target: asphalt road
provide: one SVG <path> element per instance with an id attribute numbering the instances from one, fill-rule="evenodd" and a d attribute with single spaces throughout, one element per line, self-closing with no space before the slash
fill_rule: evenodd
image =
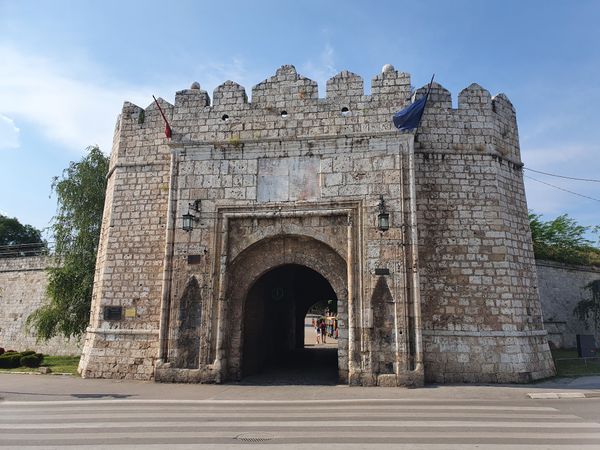
<path id="1" fill-rule="evenodd" d="M 32 448 L 58 449 L 66 448 L 166 448 L 170 449 L 250 446 L 261 449 L 269 444 L 293 449 L 317 445 L 329 448 L 443 448 L 448 449 L 495 448 L 600 449 L 600 422 L 579 416 L 576 411 L 582 408 L 599 410 L 599 399 L 562 400 L 562 404 L 541 403 L 533 400 L 521 402 L 447 400 L 441 401 L 403 400 L 256 401 L 126 400 L 113 399 L 29 402 L 8 401 L 0 406 L 0 446 L 23 449 Z"/>
<path id="2" fill-rule="evenodd" d="M 373 448 L 417 449 L 600 449 L 600 397 L 600 384 L 597 379 L 565 380 L 527 386 L 431 386 L 421 389 L 384 388 L 352 388 L 345 386 L 242 384 L 216 385 L 183 385 L 107 380 L 84 380 L 74 377 L 0 374 L 0 447 L 26 449 L 103 448 L 148 449 L 229 448 L 243 446 L 250 448 L 305 448 L 317 446 L 336 449 Z M 589 398 L 531 399 L 530 393 L 561 393 Z"/>

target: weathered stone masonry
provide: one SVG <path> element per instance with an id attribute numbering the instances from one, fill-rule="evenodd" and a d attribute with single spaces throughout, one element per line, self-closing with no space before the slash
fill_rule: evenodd
<path id="1" fill-rule="evenodd" d="M 253 87 L 251 104 L 243 87 L 229 80 L 215 90 L 212 100 L 197 84 L 176 94 L 175 105 L 159 100 L 174 130 L 170 141 L 164 137 L 162 120 L 154 104 L 144 110 L 126 102 L 116 127 L 96 275 L 91 319 L 80 367 L 82 376 L 197 382 L 221 382 L 242 377 L 261 364 L 270 351 L 261 341 L 265 310 L 275 304 L 288 325 L 283 346 L 298 347 L 298 321 L 308 307 L 306 296 L 337 296 L 340 317 L 339 380 L 344 383 L 368 385 L 419 385 L 426 381 L 521 382 L 553 375 L 554 371 L 542 322 L 522 178 L 515 111 L 504 94 L 494 97 L 476 84 L 460 93 L 458 109 L 452 109 L 449 92 L 435 84 L 417 137 L 393 129 L 391 115 L 411 101 L 410 76 L 388 66 L 372 80 L 371 95 L 365 95 L 362 78 L 345 70 L 328 81 L 325 98 L 319 98 L 316 83 L 297 74 L 293 66 L 282 66 L 274 76 Z M 381 195 L 390 218 L 390 230 L 379 232 L 376 223 Z M 105 309 L 117 305 L 125 310 L 121 320 L 105 320 Z M 182 216 L 189 211 L 196 217 L 191 231 L 182 230 Z M 288 277 L 306 281 L 284 289 L 277 288 Z"/>
<path id="2" fill-rule="evenodd" d="M 548 334 L 548 341 L 558 348 L 576 348 L 576 334 L 594 334 L 596 343 L 600 343 L 600 330 L 595 331 L 590 320 L 587 324 L 579 320 L 573 313 L 579 301 L 590 298 L 592 293 L 584 287 L 600 280 L 600 267 L 572 265 L 552 261 L 536 260 L 536 266 L 539 282 L 539 289 L 544 318 L 544 324 Z"/>
<path id="3" fill-rule="evenodd" d="M 27 330 L 26 319 L 30 314 L 46 302 L 45 293 L 48 282 L 47 269 L 55 264 L 54 259 L 47 256 L 30 256 L 26 257 L 0 258 L 0 346 L 6 350 L 14 350 L 21 351 L 29 349 L 51 355 L 78 355 L 81 351 L 80 342 L 74 339 L 67 339 L 60 337 L 55 337 L 47 341 L 38 342 L 33 332 Z"/>

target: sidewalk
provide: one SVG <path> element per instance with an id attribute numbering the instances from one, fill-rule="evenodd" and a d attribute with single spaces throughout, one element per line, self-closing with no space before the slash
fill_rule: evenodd
<path id="1" fill-rule="evenodd" d="M 600 377 L 583 377 L 575 379 L 560 379 L 529 385 L 430 385 L 417 389 L 373 387 L 350 387 L 343 385 L 278 385 L 226 384 L 222 385 L 170 384 L 116 380 L 83 379 L 71 376 L 0 374 L 0 396 L 3 400 L 26 401 L 114 399 L 243 401 L 307 401 L 340 400 L 344 401 L 361 400 L 388 400 L 417 399 L 421 401 L 458 400 L 496 400 L 527 399 L 527 393 L 560 392 L 577 392 L 600 396 Z"/>
<path id="2" fill-rule="evenodd" d="M 0 400 L 23 401 L 89 400 L 98 399 L 241 401 L 313 401 L 336 400 L 342 401 L 369 400 L 381 400 L 458 401 L 462 400 L 483 401 L 527 399 L 529 393 L 553 393 L 586 394 L 592 396 L 600 396 L 600 376 L 555 379 L 524 385 L 427 385 L 422 388 L 351 387 L 336 384 L 336 340 L 328 338 L 326 344 L 315 344 L 316 339 L 309 324 L 305 338 L 306 348 L 292 355 L 286 360 L 280 360 L 278 366 L 260 375 L 247 377 L 242 382 L 219 385 L 209 384 L 169 384 L 123 380 L 83 379 L 73 376 L 0 373 Z"/>

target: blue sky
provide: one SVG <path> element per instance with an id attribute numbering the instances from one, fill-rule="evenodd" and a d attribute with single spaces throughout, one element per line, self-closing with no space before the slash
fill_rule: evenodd
<path id="1" fill-rule="evenodd" d="M 322 97 L 326 80 L 344 68 L 363 76 L 368 91 L 371 78 L 387 63 L 412 74 L 413 85 L 424 86 L 435 71 L 437 80 L 452 92 L 455 104 L 459 91 L 475 81 L 493 93 L 505 92 L 517 109 L 523 162 L 533 169 L 576 177 L 600 179 L 600 125 L 597 109 L 600 104 L 600 2 L 594 1 L 384 1 L 245 1 L 211 2 L 189 1 L 62 1 L 0 0 L 0 212 L 40 228 L 46 228 L 56 209 L 56 199 L 50 196 L 50 181 L 94 143 L 109 153 L 115 121 L 125 99 L 146 107 L 154 94 L 173 102 L 175 92 L 197 81 L 209 92 L 229 78 L 245 86 L 249 95 L 253 85 L 272 75 L 281 64 L 294 64 L 300 73 L 318 81 Z M 528 179 L 526 185 L 529 207 L 549 219 L 566 212 L 584 225 L 600 225 L 600 202 L 577 197 Z M 600 183 L 576 182 L 529 173 L 533 177 L 600 200 Z"/>

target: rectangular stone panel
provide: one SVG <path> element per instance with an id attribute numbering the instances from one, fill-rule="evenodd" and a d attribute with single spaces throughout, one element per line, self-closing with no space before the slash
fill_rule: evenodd
<path id="1" fill-rule="evenodd" d="M 320 157 L 288 157 L 286 158 L 262 158 L 258 160 L 257 201 L 262 202 L 290 201 L 303 200 L 317 200 L 320 196 L 320 186 L 319 177 Z"/>

